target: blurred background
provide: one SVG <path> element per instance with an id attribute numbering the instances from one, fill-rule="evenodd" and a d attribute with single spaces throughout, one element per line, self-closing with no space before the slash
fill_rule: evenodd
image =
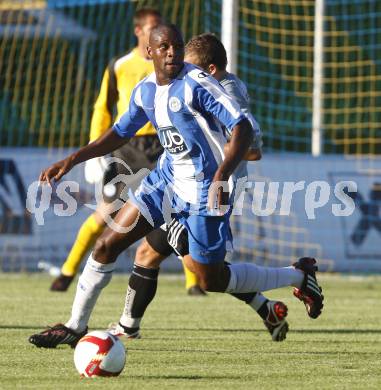
<path id="1" fill-rule="evenodd" d="M 131 20 L 136 9 L 149 6 L 159 9 L 165 18 L 179 25 L 186 41 L 195 34 L 212 31 L 222 38 L 229 50 L 230 66 L 247 85 L 251 98 L 251 110 L 262 128 L 264 157 L 261 162 L 250 164 L 250 180 L 264 183 L 265 197 L 256 196 L 252 188 L 247 190 L 243 215 L 234 216 L 232 222 L 235 238 L 235 261 L 244 260 L 262 264 L 287 265 L 302 255 L 317 256 L 324 271 L 381 272 L 381 158 L 381 2 L 376 0 L 294 0 L 288 1 L 262 0 L 166 0 L 144 1 L 94 0 L 0 0 L 0 271 L 36 270 L 39 262 L 60 265 L 64 260 L 80 225 L 92 211 L 84 204 L 95 204 L 93 187 L 83 180 L 83 167 L 76 168 L 69 178 L 80 182 L 80 192 L 72 194 L 80 206 L 72 217 L 57 217 L 51 208 L 44 213 L 44 225 L 39 225 L 26 208 L 28 188 L 38 177 L 40 170 L 88 141 L 91 115 L 104 70 L 112 57 L 121 55 L 136 45 Z M 333 190 L 339 181 L 356 181 L 358 192 L 353 197 L 356 208 L 348 217 L 334 217 L 331 206 L 340 203 Z M 314 200 L 323 204 L 316 208 L 314 220 L 306 212 L 306 189 L 312 182 L 327 182 L 330 187 L 329 199 L 323 202 L 321 185 L 314 194 Z M 304 189 L 293 196 L 290 216 L 279 215 L 284 181 L 305 182 Z M 178 261 L 167 261 L 163 268 L 176 272 L 182 268 Z M 119 270 L 129 270 L 133 262 L 119 260 Z M 134 255 L 133 247 L 122 256 L 131 259 Z M 61 204 L 54 193 L 52 204 Z M 270 182 L 277 182 L 280 186 L 270 186 Z M 257 213 L 251 210 L 254 203 Z M 38 202 L 28 207 L 38 207 Z"/>

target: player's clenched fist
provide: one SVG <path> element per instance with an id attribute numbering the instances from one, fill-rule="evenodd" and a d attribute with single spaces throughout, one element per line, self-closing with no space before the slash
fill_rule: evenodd
<path id="1" fill-rule="evenodd" d="M 72 169 L 74 165 L 71 156 L 69 156 L 69 157 L 54 164 L 42 171 L 39 177 L 39 181 L 42 183 L 47 182 L 51 187 L 51 181 L 53 178 L 55 182 L 59 180 L 67 173 Z"/>

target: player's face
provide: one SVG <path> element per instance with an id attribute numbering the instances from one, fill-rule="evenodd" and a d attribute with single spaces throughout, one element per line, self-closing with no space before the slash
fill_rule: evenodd
<path id="1" fill-rule="evenodd" d="M 163 29 L 157 33 L 153 38 L 151 35 L 150 44 L 148 48 L 148 53 L 153 60 L 158 82 L 166 83 L 177 76 L 183 67 L 184 55 L 184 43 L 181 34 L 174 30 L 170 29 Z"/>
<path id="2" fill-rule="evenodd" d="M 144 46 L 142 47 L 147 47 L 149 44 L 149 38 L 151 30 L 160 24 L 162 20 L 158 17 L 153 15 L 149 15 L 144 19 L 144 23 L 141 26 L 137 26 L 135 30 L 135 34 L 138 40 L 138 44 Z"/>

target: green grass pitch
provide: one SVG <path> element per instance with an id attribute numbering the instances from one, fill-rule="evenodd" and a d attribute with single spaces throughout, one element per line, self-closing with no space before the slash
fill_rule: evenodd
<path id="1" fill-rule="evenodd" d="M 28 336 L 50 324 L 68 319 L 75 288 L 64 294 L 48 292 L 49 276 L 18 274 L 0 274 L 1 295 L 0 336 L 0 389 L 77 389 L 81 388 L 106 389 L 234 389 L 381 389 L 381 277 L 356 278 L 324 275 L 321 280 L 326 300 L 322 316 L 316 320 L 309 319 L 302 304 L 291 296 L 291 288 L 269 293 L 269 297 L 283 299 L 289 307 L 290 332 L 285 342 L 273 343 L 258 316 L 244 304 L 227 295 L 211 294 L 205 298 L 193 298 L 186 296 L 181 279 L 161 275 L 157 297 L 147 311 L 142 327 L 142 340 L 125 341 L 128 354 L 126 367 L 118 378 L 81 379 L 74 368 L 73 351 L 65 345 L 52 350 L 36 348 L 27 342 Z M 123 303 L 128 276 L 116 275 L 101 296 L 91 320 L 91 329 L 104 329 L 110 321 L 118 319 Z"/>

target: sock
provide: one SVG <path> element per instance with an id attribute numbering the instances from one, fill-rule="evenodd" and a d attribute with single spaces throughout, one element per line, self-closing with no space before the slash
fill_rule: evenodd
<path id="1" fill-rule="evenodd" d="M 185 261 L 182 261 L 185 277 L 185 286 L 186 290 L 188 290 L 192 287 L 196 285 L 198 285 L 198 280 L 196 274 L 190 271 L 186 266 L 184 262 Z"/>
<path id="2" fill-rule="evenodd" d="M 111 279 L 113 271 L 115 267 L 115 263 L 107 264 L 103 264 L 99 263 L 92 258 L 91 254 L 78 281 L 76 293 L 72 308 L 72 314 L 70 320 L 64 325 L 77 332 L 85 331 L 91 314 L 101 290 L 108 284 Z"/>
<path id="3" fill-rule="evenodd" d="M 303 272 L 292 267 L 275 268 L 267 267 L 262 267 L 249 263 L 238 263 L 229 265 L 230 271 L 230 280 L 226 292 L 231 293 L 235 293 L 260 292 L 287 286 L 292 286 L 300 288 L 304 278 L 304 274 Z"/>
<path id="4" fill-rule="evenodd" d="M 159 272 L 159 269 L 149 269 L 135 264 L 131 275 L 129 281 L 126 297 L 124 310 L 120 319 L 120 323 L 125 329 L 127 333 L 131 334 L 135 332 L 139 329 L 141 320 L 146 309 L 156 294 L 157 288 L 157 280 Z"/>
<path id="5" fill-rule="evenodd" d="M 73 245 L 71 250 L 66 260 L 61 269 L 61 273 L 66 276 L 74 276 L 77 272 L 80 265 L 83 259 L 86 255 L 88 251 L 92 248 L 96 240 L 104 230 L 104 226 L 97 223 L 93 214 L 92 213 L 82 225 L 77 235 L 76 240 Z"/>
<path id="6" fill-rule="evenodd" d="M 269 310 L 267 305 L 268 299 L 260 293 L 257 293 L 256 297 L 253 300 L 249 305 L 258 313 L 263 320 L 267 319 L 268 313 L 269 315 Z"/>
<path id="7" fill-rule="evenodd" d="M 246 303 L 246 304 L 250 304 L 254 299 L 258 293 L 256 292 L 253 292 L 249 293 L 230 293 L 230 295 L 231 295 L 239 300 L 240 300 Z"/>
<path id="8" fill-rule="evenodd" d="M 245 302 L 247 304 L 260 315 L 262 319 L 266 319 L 268 314 L 268 309 L 266 304 L 269 300 L 259 292 L 251 292 L 247 293 L 231 293 L 232 296 L 240 300 Z M 224 260 L 224 263 L 228 266 L 232 264 Z"/>
<path id="9" fill-rule="evenodd" d="M 262 319 L 266 319 L 268 314 L 268 309 L 266 304 L 269 300 L 259 292 L 255 292 L 253 293 L 231 293 L 232 296 L 242 301 L 243 301 L 259 314 Z"/>
<path id="10" fill-rule="evenodd" d="M 252 308 L 258 312 L 264 304 L 268 302 L 268 299 L 260 293 L 258 291 L 252 301 L 248 303 Z"/>

